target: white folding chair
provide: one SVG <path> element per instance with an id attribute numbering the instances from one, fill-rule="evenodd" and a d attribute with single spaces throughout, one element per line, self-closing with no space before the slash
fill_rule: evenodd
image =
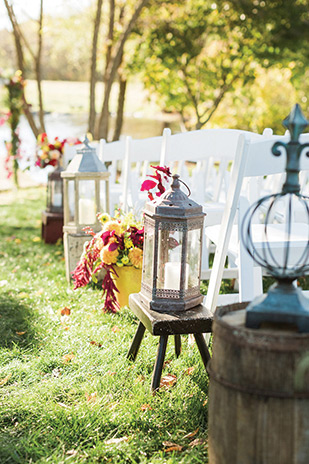
<path id="1" fill-rule="evenodd" d="M 163 137 L 161 159 L 160 164 L 173 168 L 174 164 L 179 163 L 177 171 L 180 176 L 190 187 L 192 199 L 203 205 L 204 212 L 206 213 L 205 222 L 205 226 L 220 224 L 225 205 L 229 181 L 230 173 L 228 169 L 235 157 L 238 142 L 240 135 L 245 135 L 251 140 L 263 139 L 262 135 L 257 134 L 245 131 L 230 129 L 205 129 L 171 135 L 169 130 L 163 131 Z M 209 278 L 209 243 L 204 241 L 202 261 L 202 265 L 201 278 L 205 279 Z M 186 163 L 194 163 L 195 167 L 191 178 L 185 168 Z M 232 271 L 232 275 L 235 276 L 235 271 Z"/>
<path id="2" fill-rule="evenodd" d="M 270 152 L 276 138 L 288 142 L 290 137 L 273 137 L 251 140 L 245 135 L 241 135 L 238 142 L 237 151 L 231 175 L 231 180 L 221 224 L 204 228 L 206 235 L 216 246 L 214 261 L 210 276 L 208 291 L 205 304 L 213 312 L 216 308 L 220 286 L 223 275 L 226 258 L 229 254 L 238 265 L 239 285 L 239 301 L 250 301 L 257 295 L 262 293 L 262 275 L 261 268 L 255 267 L 252 259 L 246 251 L 239 237 L 239 227 L 248 204 L 252 202 L 254 195 L 241 199 L 241 192 L 244 181 L 248 178 L 254 179 L 258 176 L 263 176 L 281 173 L 285 172 L 286 158 L 284 153 L 277 158 Z M 292 247 L 295 253 L 307 244 L 308 236 L 308 224 L 298 223 L 293 229 L 291 240 Z M 268 240 L 271 245 L 275 245 L 278 252 L 282 252 L 284 245 L 282 238 L 286 225 L 282 223 L 271 225 Z M 253 239 L 258 247 L 263 247 L 262 224 L 252 224 Z M 301 161 L 301 169 L 309 171 L 309 160 L 303 153 Z M 308 135 L 302 135 L 300 139 L 302 143 L 308 140 Z M 234 223 L 238 209 L 238 224 Z"/>
<path id="3" fill-rule="evenodd" d="M 161 152 L 161 148 L 163 140 L 162 136 L 153 137 L 142 139 L 132 139 L 129 135 L 126 139 L 126 147 L 124 163 L 122 199 L 122 206 L 125 212 L 132 208 L 133 208 L 137 214 L 140 213 L 146 201 L 148 200 L 146 192 L 141 192 L 140 190 L 142 182 L 145 180 L 147 174 L 151 173 L 150 167 L 151 163 L 159 164 Z"/>

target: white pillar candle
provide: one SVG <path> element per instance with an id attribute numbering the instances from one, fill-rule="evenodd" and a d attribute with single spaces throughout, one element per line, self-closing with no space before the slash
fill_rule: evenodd
<path id="1" fill-rule="evenodd" d="M 180 290 L 180 281 L 181 263 L 179 262 L 167 262 L 166 264 L 165 262 L 164 284 L 164 288 L 167 289 Z M 185 284 L 184 289 L 188 288 L 189 266 L 186 262 L 185 267 Z"/>
<path id="2" fill-rule="evenodd" d="M 62 194 L 60 193 L 54 193 L 53 198 L 53 205 L 56 207 L 60 207 L 62 203 Z"/>
<path id="3" fill-rule="evenodd" d="M 90 199 L 82 198 L 80 199 L 79 200 L 79 223 L 82 224 L 94 224 L 96 220 L 95 205 L 94 199 Z"/>

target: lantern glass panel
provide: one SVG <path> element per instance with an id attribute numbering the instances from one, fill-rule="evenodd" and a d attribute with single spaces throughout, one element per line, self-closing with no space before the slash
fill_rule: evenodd
<path id="1" fill-rule="evenodd" d="M 79 215 L 79 224 L 95 224 L 96 220 L 96 214 L 97 210 L 95 198 L 95 182 L 92 178 L 91 180 L 80 180 L 79 183 L 79 211 L 78 209 Z"/>
<path id="2" fill-rule="evenodd" d="M 154 248 L 154 229 L 145 222 L 144 236 L 144 240 L 143 261 L 144 259 L 143 266 L 143 282 L 148 285 L 152 287 L 153 279 L 153 270 Z"/>
<path id="3" fill-rule="evenodd" d="M 188 231 L 187 246 L 187 253 L 186 262 L 188 263 L 189 269 L 188 288 L 193 288 L 199 286 L 200 268 L 200 261 L 201 233 L 201 229 L 194 229 Z"/>
<path id="4" fill-rule="evenodd" d="M 62 181 L 60 180 L 52 180 L 51 183 L 51 196 L 50 201 L 52 206 L 57 209 L 61 209 L 62 205 Z"/>
<path id="5" fill-rule="evenodd" d="M 109 209 L 109 205 L 107 205 L 106 194 L 106 181 L 104 180 L 100 180 L 100 204 L 98 208 L 99 211 L 102 212 L 107 212 Z"/>
<path id="6" fill-rule="evenodd" d="M 158 240 L 159 245 L 158 262 L 158 272 L 157 289 L 165 289 L 180 290 L 180 282 L 182 269 L 181 268 L 181 262 L 183 242 L 183 238 L 184 234 L 183 231 L 173 230 L 165 230 L 160 229 Z M 185 284 L 184 289 L 188 288 L 188 265 L 186 262 L 185 264 L 183 272 L 185 272 Z"/>
<path id="7" fill-rule="evenodd" d="M 68 183 L 68 189 L 69 217 L 69 222 L 75 222 L 75 181 L 73 180 L 69 180 Z"/>

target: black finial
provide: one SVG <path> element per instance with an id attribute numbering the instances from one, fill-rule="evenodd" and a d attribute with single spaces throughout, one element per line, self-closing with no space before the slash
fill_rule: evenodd
<path id="1" fill-rule="evenodd" d="M 300 135 L 303 131 L 309 124 L 309 123 L 304 116 L 302 112 L 301 108 L 299 104 L 295 104 L 295 105 L 288 116 L 284 119 L 283 124 L 290 131 L 291 141 L 295 142 L 298 141 Z"/>

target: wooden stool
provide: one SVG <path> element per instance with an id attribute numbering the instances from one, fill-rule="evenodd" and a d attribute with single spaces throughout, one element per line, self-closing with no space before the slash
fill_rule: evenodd
<path id="1" fill-rule="evenodd" d="M 180 334 L 194 334 L 195 339 L 203 361 L 205 368 L 210 358 L 210 356 L 203 334 L 211 332 L 213 318 L 209 310 L 204 305 L 199 305 L 189 310 L 179 313 L 162 313 L 151 310 L 142 305 L 139 294 L 131 294 L 129 298 L 129 304 L 130 308 L 140 321 L 128 353 L 127 358 L 135 360 L 146 329 L 153 335 L 160 336 L 157 355 L 153 373 L 151 388 L 155 390 L 159 389 L 168 338 L 169 335 L 174 335 L 175 339 L 175 352 L 177 357 L 179 356 L 181 347 Z"/>

